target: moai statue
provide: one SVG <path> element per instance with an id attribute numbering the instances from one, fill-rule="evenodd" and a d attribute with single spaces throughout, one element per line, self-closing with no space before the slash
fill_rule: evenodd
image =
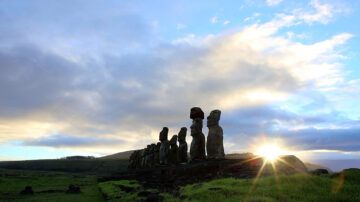
<path id="1" fill-rule="evenodd" d="M 213 110 L 207 118 L 207 126 L 209 129 L 206 146 L 207 152 L 207 157 L 211 159 L 224 159 L 225 157 L 223 143 L 223 131 L 221 126 L 219 126 L 219 122 L 221 114 L 221 110 Z"/>
<path id="2" fill-rule="evenodd" d="M 147 147 L 145 149 L 145 163 L 144 167 L 148 168 L 150 167 L 150 163 L 151 159 L 150 160 L 151 156 L 150 158 L 151 154 L 151 145 L 147 145 Z"/>
<path id="3" fill-rule="evenodd" d="M 150 163 L 149 162 L 150 166 L 150 167 L 154 167 L 155 165 L 155 157 L 156 143 L 155 145 L 154 143 L 150 145 L 150 161 L 149 159 Z"/>
<path id="4" fill-rule="evenodd" d="M 205 137 L 202 131 L 204 115 L 203 111 L 199 107 L 195 107 L 191 109 L 190 118 L 193 119 L 193 122 L 190 128 L 191 128 L 191 136 L 193 137 L 190 148 L 190 159 L 191 161 L 204 159 L 206 158 L 205 151 Z"/>
<path id="5" fill-rule="evenodd" d="M 168 163 L 169 146 L 168 135 L 168 128 L 166 127 L 164 127 L 162 131 L 161 131 L 159 135 L 159 139 L 161 143 L 159 155 L 160 160 L 160 164 L 163 165 L 167 165 Z"/>
<path id="6" fill-rule="evenodd" d="M 135 157 L 136 151 L 132 152 L 132 153 L 129 158 L 129 162 L 128 169 L 134 169 L 135 167 L 136 160 Z"/>
<path id="7" fill-rule="evenodd" d="M 177 164 L 178 162 L 178 150 L 177 139 L 177 135 L 174 135 L 169 142 L 170 146 L 169 155 L 169 163 L 172 164 Z"/>
<path id="8" fill-rule="evenodd" d="M 144 168 L 145 166 L 145 159 L 146 153 L 145 149 L 142 149 L 140 153 L 140 157 L 141 155 L 140 160 L 140 168 Z"/>
<path id="9" fill-rule="evenodd" d="M 160 164 L 160 159 L 159 155 L 161 144 L 162 143 L 158 142 L 155 147 L 154 152 L 154 164 L 155 166 Z"/>
<path id="10" fill-rule="evenodd" d="M 187 128 L 183 126 L 178 134 L 179 149 L 178 150 L 178 159 L 179 163 L 186 163 L 188 158 L 187 155 L 187 145 L 186 138 Z"/>
<path id="11" fill-rule="evenodd" d="M 135 168 L 141 168 L 141 150 L 137 150 L 136 152 L 135 159 L 136 159 Z"/>

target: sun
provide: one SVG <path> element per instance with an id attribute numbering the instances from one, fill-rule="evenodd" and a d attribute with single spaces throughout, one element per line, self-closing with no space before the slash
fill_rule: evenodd
<path id="1" fill-rule="evenodd" d="M 272 162 L 278 158 L 280 156 L 286 154 L 286 152 L 277 145 L 275 144 L 268 144 L 261 146 L 256 153 L 257 155 L 265 157 L 267 161 L 271 161 Z"/>

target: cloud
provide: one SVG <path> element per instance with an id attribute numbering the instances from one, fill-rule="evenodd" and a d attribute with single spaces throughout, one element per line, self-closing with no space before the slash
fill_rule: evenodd
<path id="1" fill-rule="evenodd" d="M 227 20 L 223 22 L 223 25 L 227 25 L 231 22 Z"/>
<path id="2" fill-rule="evenodd" d="M 211 18 L 210 21 L 212 24 L 216 24 L 218 21 L 218 16 L 215 16 Z"/>
<path id="3" fill-rule="evenodd" d="M 347 9 L 343 7 L 337 7 L 337 9 L 334 5 L 330 4 L 323 3 L 322 5 L 319 1 L 320 0 L 311 0 L 310 5 L 310 6 L 314 8 L 315 10 L 314 12 L 310 12 L 302 10 L 303 9 L 298 9 L 294 11 L 295 15 L 297 15 L 299 19 L 303 20 L 307 23 L 311 24 L 315 22 L 319 22 L 323 24 L 327 24 L 332 19 L 333 19 L 336 14 L 339 13 L 347 12 Z"/>
<path id="4" fill-rule="evenodd" d="M 86 147 L 93 146 L 105 145 L 110 146 L 118 146 L 124 143 L 124 141 L 119 139 L 115 139 L 88 137 L 77 137 L 59 134 L 58 134 L 56 135 L 55 135 L 39 138 L 40 139 L 28 140 L 21 143 L 25 146 L 42 146 L 53 147 L 57 148 L 58 147 L 71 147 L 88 146 Z"/>
<path id="5" fill-rule="evenodd" d="M 266 0 L 267 5 L 272 6 L 273 6 L 277 5 L 283 1 L 284 0 Z"/>
<path id="6" fill-rule="evenodd" d="M 177 24 L 176 29 L 179 30 L 183 29 L 187 27 L 187 25 L 183 24 Z"/>
<path id="7" fill-rule="evenodd" d="M 244 27 L 242 30 L 203 36 L 190 35 L 170 42 L 159 41 L 151 32 L 151 26 L 135 13 L 128 12 L 119 16 L 115 12 L 101 20 L 118 19 L 91 28 L 91 24 L 98 21 L 96 13 L 87 20 L 84 14 L 90 14 L 87 9 L 80 12 L 80 20 L 87 23 L 68 33 L 63 33 L 73 22 L 71 16 L 56 25 L 57 33 L 45 32 L 40 38 L 38 28 L 46 29 L 52 24 L 47 21 L 42 21 L 46 11 L 39 11 L 37 18 L 43 25 L 30 23 L 31 31 L 20 30 L 19 40 L 9 41 L 7 37 L 0 38 L 6 45 L 0 47 L 1 66 L 0 71 L 0 108 L 2 112 L 0 119 L 0 141 L 23 140 L 25 145 L 44 145 L 50 147 L 63 147 L 67 144 L 85 150 L 112 142 L 120 145 L 111 147 L 112 152 L 143 147 L 147 144 L 157 141 L 159 132 L 163 126 L 170 126 L 170 135 L 178 132 L 180 127 L 189 126 L 191 122 L 188 117 L 190 108 L 198 105 L 207 113 L 216 108 L 223 110 L 222 126 L 226 132 L 225 141 L 229 142 L 234 139 L 239 139 L 245 144 L 251 137 L 263 132 L 271 134 L 284 128 L 290 128 L 300 124 L 309 127 L 320 122 L 330 123 L 318 116 L 312 119 L 298 114 L 274 110 L 273 102 L 284 102 L 307 89 L 319 89 L 327 81 L 327 87 L 333 86 L 326 79 L 339 79 L 343 77 L 338 60 L 343 56 L 336 50 L 352 36 L 347 33 L 338 34 L 325 40 L 307 44 L 300 43 L 281 35 L 279 30 L 298 24 L 298 18 L 293 15 L 279 14 L 272 20 L 261 24 L 257 23 Z M 109 27 L 119 25 L 120 29 L 113 32 Z M 34 38 L 32 43 L 24 43 L 29 39 Z M 216 15 L 212 22 L 219 22 Z M 11 31 L 19 34 L 19 29 L 15 29 Z"/>

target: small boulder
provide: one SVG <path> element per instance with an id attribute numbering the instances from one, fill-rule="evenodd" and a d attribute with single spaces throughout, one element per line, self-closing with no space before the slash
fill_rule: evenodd
<path id="1" fill-rule="evenodd" d="M 164 197 L 160 195 L 157 193 L 153 193 L 149 195 L 148 194 L 146 201 L 147 202 L 159 202 L 164 200 Z"/>
<path id="2" fill-rule="evenodd" d="M 70 193 L 80 193 L 81 191 L 80 192 L 80 187 L 78 186 L 76 186 L 72 184 L 70 184 L 67 191 L 65 192 Z"/>
<path id="3" fill-rule="evenodd" d="M 20 192 L 20 194 L 25 195 L 30 195 L 34 194 L 34 193 L 31 186 L 26 186 L 25 189 Z"/>
<path id="4" fill-rule="evenodd" d="M 329 173 L 328 170 L 324 169 L 317 169 L 313 171 L 311 171 L 312 174 L 317 175 L 328 174 Z"/>

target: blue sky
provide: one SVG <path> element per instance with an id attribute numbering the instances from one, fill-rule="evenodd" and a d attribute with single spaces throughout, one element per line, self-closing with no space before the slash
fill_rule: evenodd
<path id="1" fill-rule="evenodd" d="M 223 110 L 220 123 L 224 130 L 225 153 L 254 151 L 257 146 L 269 142 L 276 142 L 303 159 L 360 159 L 360 109 L 359 105 L 360 91 L 360 30 L 358 25 L 360 1 L 324 1 L 320 0 L 300 1 L 275 0 L 239 1 L 99 1 L 71 0 L 58 1 L 40 0 L 24 1 L 0 0 L 0 160 L 55 158 L 77 154 L 99 156 L 132 149 L 138 149 L 157 141 L 160 130 L 167 125 L 170 129 L 169 135 L 178 133 L 181 127 L 190 125 L 189 112 L 191 107 L 200 106 L 207 114 L 214 109 Z M 191 142 L 189 133 L 186 141 Z"/>

